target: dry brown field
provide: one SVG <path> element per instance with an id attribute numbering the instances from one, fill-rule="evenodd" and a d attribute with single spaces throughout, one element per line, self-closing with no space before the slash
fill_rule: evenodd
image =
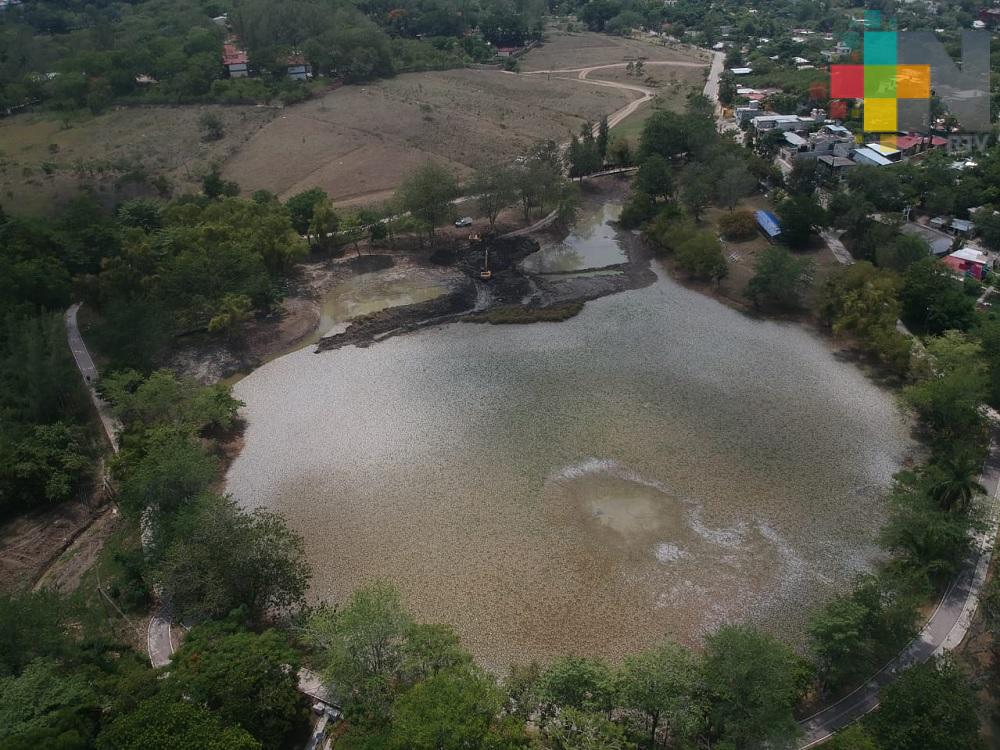
<path id="1" fill-rule="evenodd" d="M 91 187 L 108 205 L 137 192 L 152 192 L 151 186 L 121 178 L 136 169 L 150 176 L 167 175 L 176 193 L 194 190 L 211 162 L 225 160 L 278 112 L 269 107 L 205 105 L 119 108 L 98 116 L 76 113 L 65 117 L 54 113 L 30 113 L 0 120 L 0 204 L 10 210 L 48 213 L 79 192 L 81 187 Z M 224 124 L 225 136 L 219 141 L 203 142 L 199 118 L 208 111 L 217 115 Z"/>
<path id="2" fill-rule="evenodd" d="M 536 141 L 549 138 L 564 140 L 586 120 L 594 120 L 627 104 L 636 94 L 557 78 L 520 76 L 495 70 L 452 70 L 401 75 L 372 85 L 344 87 L 321 98 L 288 109 L 254 136 L 225 166 L 224 175 L 240 184 L 245 192 L 266 188 L 285 198 L 310 187 L 323 187 L 338 204 L 372 202 L 388 197 L 406 173 L 429 159 L 445 164 L 463 177 L 478 164 L 514 159 Z"/>
<path id="3" fill-rule="evenodd" d="M 587 32 L 571 33 L 549 29 L 544 44 L 532 50 L 520 60 L 520 68 L 526 71 L 571 68 L 625 62 L 640 58 L 647 60 L 686 61 L 709 61 L 705 55 L 692 48 L 678 45 L 668 46 L 657 41 L 644 41 Z"/>
<path id="4" fill-rule="evenodd" d="M 108 206 L 135 195 L 155 193 L 149 181 L 159 175 L 167 176 L 175 194 L 200 189 L 200 178 L 212 162 L 223 162 L 225 178 L 237 181 L 245 194 L 267 188 L 285 197 L 311 187 L 322 187 L 340 204 L 375 203 L 389 197 L 407 171 L 428 160 L 441 161 L 463 177 L 480 164 L 512 159 L 543 138 L 564 141 L 586 121 L 595 121 L 632 101 L 639 94 L 546 75 L 519 75 L 496 70 L 457 70 L 408 74 L 366 85 L 347 86 L 299 105 L 282 109 L 248 106 L 197 106 L 117 108 L 102 115 L 31 113 L 0 120 L 0 202 L 7 210 L 49 213 L 87 186 Z M 590 33 L 568 33 L 552 29 L 547 42 L 524 56 L 519 63 L 523 72 L 619 63 L 634 59 L 701 62 L 697 51 Z M 705 67 L 648 66 L 646 70 L 665 103 L 682 102 L 690 87 L 703 80 Z M 225 135 L 220 141 L 204 143 L 199 119 L 205 111 L 217 114 L 224 123 Z M 592 79 L 645 84 L 625 75 L 624 69 L 593 71 Z M 630 121 L 644 117 L 642 109 Z"/>
<path id="5" fill-rule="evenodd" d="M 375 203 L 387 199 L 406 173 L 427 160 L 438 161 L 465 177 L 478 165 L 514 159 L 535 142 L 545 139 L 564 140 L 586 121 L 596 121 L 639 96 L 635 93 L 582 83 L 569 76 L 519 75 L 496 70 L 462 70 L 409 74 L 363 86 L 348 86 L 287 110 L 262 129 L 225 165 L 224 176 L 239 183 L 246 194 L 258 189 L 270 189 L 284 198 L 311 187 L 324 188 L 339 205 Z M 528 53 L 519 63 L 523 71 L 618 63 L 641 54 L 649 60 L 701 62 L 690 53 L 648 43 L 590 33 L 574 34 L 552 32 L 550 41 Z M 686 97 L 689 88 L 704 80 L 706 68 L 673 66 L 661 71 L 649 66 L 650 75 L 663 85 L 663 98 Z M 630 82 L 623 70 L 611 69 L 590 74 L 595 79 Z"/>

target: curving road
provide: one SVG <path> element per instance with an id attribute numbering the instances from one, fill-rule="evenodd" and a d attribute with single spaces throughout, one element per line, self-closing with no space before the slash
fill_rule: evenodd
<path id="1" fill-rule="evenodd" d="M 109 404 L 97 393 L 96 386 L 99 379 L 99 373 L 80 332 L 78 324 L 78 313 L 81 303 L 75 303 L 67 309 L 64 317 L 68 343 L 77 366 L 84 379 L 90 396 L 101 422 L 105 434 L 114 452 L 118 454 L 119 448 L 118 434 L 122 424 L 113 416 Z M 173 652 L 173 645 L 171 635 L 171 622 L 169 606 L 163 602 L 152 615 L 147 628 L 147 651 L 153 668 L 167 665 Z M 144 547 L 148 537 L 144 530 L 142 536 Z"/>
<path id="2" fill-rule="evenodd" d="M 632 63 L 625 62 L 564 69 L 556 69 L 532 71 L 510 74 L 523 76 L 544 75 L 557 75 L 567 80 L 576 80 L 595 85 L 638 93 L 641 95 L 607 117 L 609 128 L 617 125 L 634 113 L 643 105 L 653 99 L 656 94 L 656 90 L 641 85 L 595 79 L 589 79 L 590 73 L 601 70 L 625 68 Z M 689 61 L 644 61 L 643 66 L 666 66 L 696 68 L 706 67 L 706 63 Z M 715 90 L 718 90 L 718 75 L 721 71 L 721 67 L 716 73 Z M 576 78 L 567 78 L 566 75 L 576 73 Z M 710 85 L 706 84 L 706 96 Z M 595 125 L 595 136 L 599 125 Z M 711 82 L 711 72 L 708 80 Z"/>
<path id="3" fill-rule="evenodd" d="M 989 493 L 982 503 L 987 522 L 985 531 L 975 534 L 973 546 L 962 570 L 951 583 L 920 633 L 893 659 L 861 686 L 838 702 L 799 723 L 803 733 L 797 750 L 806 750 L 822 744 L 835 733 L 878 707 L 880 690 L 907 669 L 953 649 L 961 644 L 969 630 L 992 557 L 1000 516 L 1000 429 L 993 429 L 988 455 L 983 467 L 980 482 Z"/>

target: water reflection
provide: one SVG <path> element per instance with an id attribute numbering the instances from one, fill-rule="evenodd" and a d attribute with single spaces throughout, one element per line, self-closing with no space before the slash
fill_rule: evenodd
<path id="1" fill-rule="evenodd" d="M 522 268 L 529 273 L 554 274 L 598 269 L 622 263 L 627 259 L 617 237 L 616 228 L 610 223 L 618 220 L 622 209 L 621 203 L 609 202 L 593 209 L 578 221 L 569 235 L 560 242 L 548 242 L 522 262 Z"/>

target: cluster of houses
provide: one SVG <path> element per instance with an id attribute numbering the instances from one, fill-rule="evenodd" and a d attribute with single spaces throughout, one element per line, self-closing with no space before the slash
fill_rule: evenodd
<path id="1" fill-rule="evenodd" d="M 223 45 L 222 64 L 228 78 L 245 78 L 251 75 L 248 53 L 239 46 L 239 40 L 234 36 L 230 36 Z M 313 77 L 312 67 L 301 53 L 294 53 L 285 58 L 286 74 L 289 79 L 305 81 Z"/>
<path id="2" fill-rule="evenodd" d="M 224 14 L 212 19 L 214 23 L 230 32 L 223 45 L 223 50 L 221 58 L 222 66 L 228 78 L 245 78 L 251 76 L 250 60 L 247 52 L 241 45 L 238 37 L 232 33 L 228 16 Z M 312 79 L 313 75 L 312 67 L 301 53 L 293 52 L 284 60 L 287 78 L 304 81 Z"/>
<path id="3" fill-rule="evenodd" d="M 761 109 L 759 100 L 750 99 L 746 105 L 735 109 L 735 120 L 740 126 L 748 124 L 758 138 L 777 131 L 782 134 L 776 159 L 779 167 L 787 174 L 797 161 L 816 160 L 830 176 L 841 178 L 847 170 L 859 165 L 885 167 L 920 155 L 930 150 L 947 146 L 947 140 L 938 136 L 909 133 L 900 133 L 890 138 L 882 137 L 880 142 L 863 143 L 847 128 L 833 121 L 827 121 L 825 111 L 815 108 L 809 116 L 789 115 L 766 112 Z"/>

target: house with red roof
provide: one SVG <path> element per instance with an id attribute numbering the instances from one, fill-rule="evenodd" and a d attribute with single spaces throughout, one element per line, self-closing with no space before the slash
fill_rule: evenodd
<path id="1" fill-rule="evenodd" d="M 934 148 L 939 148 L 947 145 L 947 140 L 938 136 L 930 136 L 910 133 L 912 134 L 901 135 L 896 137 L 895 148 L 901 152 L 906 159 Z"/>
<path id="2" fill-rule="evenodd" d="M 246 51 L 241 49 L 236 46 L 236 40 L 233 39 L 223 44 L 222 64 L 230 78 L 240 78 L 249 76 L 248 57 Z"/>
<path id="3" fill-rule="evenodd" d="M 953 270 L 966 276 L 982 280 L 987 264 L 987 256 L 983 253 L 970 247 L 965 247 L 943 258 L 942 262 Z"/>
<path id="4" fill-rule="evenodd" d="M 313 76 L 312 67 L 301 53 L 294 53 L 286 59 L 287 71 L 287 76 L 294 80 L 310 80 Z"/>

